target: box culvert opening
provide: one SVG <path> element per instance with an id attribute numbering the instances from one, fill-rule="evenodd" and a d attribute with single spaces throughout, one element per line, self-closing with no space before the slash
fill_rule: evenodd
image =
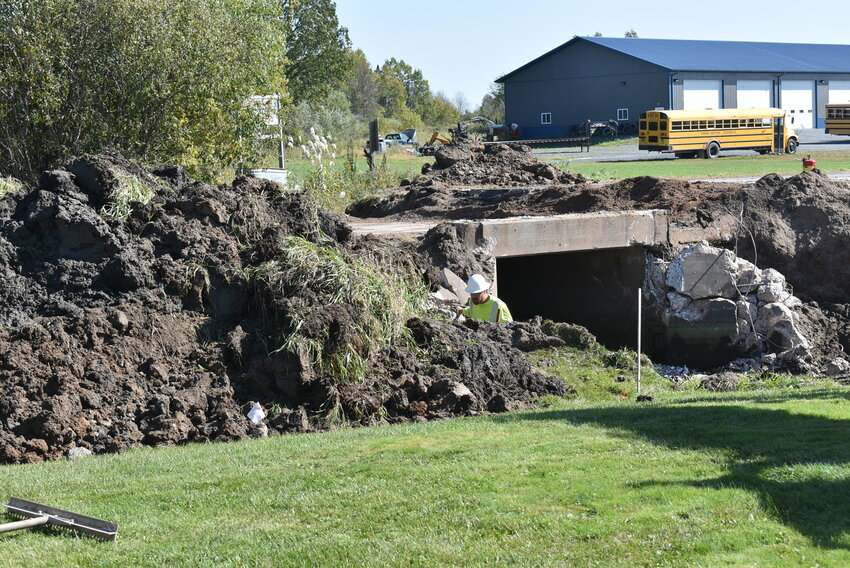
<path id="1" fill-rule="evenodd" d="M 522 321 L 537 315 L 555 321 L 579 324 L 591 331 L 603 345 L 611 349 L 623 347 L 636 349 L 637 325 L 637 290 L 643 286 L 646 270 L 646 253 L 643 247 L 634 247 L 551 254 L 507 257 L 497 258 L 497 291 L 500 298 L 507 302 L 514 317 Z M 698 369 L 708 369 L 724 365 L 738 356 L 722 337 L 728 331 L 709 321 L 697 326 L 685 321 L 667 321 L 658 307 L 644 295 L 642 344 L 644 353 L 657 363 L 683 365 Z"/>

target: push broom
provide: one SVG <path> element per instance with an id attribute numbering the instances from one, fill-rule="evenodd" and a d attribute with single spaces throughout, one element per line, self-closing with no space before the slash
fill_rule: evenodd
<path id="1" fill-rule="evenodd" d="M 11 497 L 9 503 L 5 505 L 8 513 L 24 520 L 0 524 L 0 533 L 10 532 L 21 529 L 43 525 L 53 525 L 67 528 L 105 540 L 114 541 L 117 537 L 117 524 L 111 522 L 14 497 Z"/>

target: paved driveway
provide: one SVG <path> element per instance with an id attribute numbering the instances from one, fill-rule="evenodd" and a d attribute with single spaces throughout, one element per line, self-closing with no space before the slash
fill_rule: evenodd
<path id="1" fill-rule="evenodd" d="M 579 148 L 544 149 L 534 150 L 535 155 L 542 159 L 549 158 L 566 158 L 569 162 L 594 161 L 631 161 L 644 160 L 675 159 L 675 155 L 637 150 L 638 143 L 637 138 L 632 138 L 628 144 L 612 146 L 594 146 L 588 151 L 581 152 Z M 804 129 L 799 132 L 800 144 L 797 154 L 802 156 L 807 153 L 829 151 L 850 151 L 850 136 L 836 136 L 825 134 L 823 129 Z M 755 151 L 726 151 L 721 155 L 756 155 Z"/>

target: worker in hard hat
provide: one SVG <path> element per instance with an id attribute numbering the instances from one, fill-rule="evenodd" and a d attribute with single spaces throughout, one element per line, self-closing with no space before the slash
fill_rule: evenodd
<path id="1" fill-rule="evenodd" d="M 457 312 L 469 318 L 498 323 L 503 323 L 513 321 L 512 317 L 507 305 L 501 300 L 489 293 L 490 285 L 481 274 L 473 274 L 469 279 L 465 290 L 470 296 L 467 308 L 456 307 Z"/>

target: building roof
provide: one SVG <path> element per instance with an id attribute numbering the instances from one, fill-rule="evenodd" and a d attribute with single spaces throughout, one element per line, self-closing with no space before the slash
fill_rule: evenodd
<path id="1" fill-rule="evenodd" d="M 662 67 L 671 71 L 761 72 L 838 73 L 850 73 L 850 45 L 803 44 L 733 41 L 681 40 L 633 38 L 576 37 L 495 81 L 500 82 L 541 60 L 579 41 L 586 41 Z"/>

